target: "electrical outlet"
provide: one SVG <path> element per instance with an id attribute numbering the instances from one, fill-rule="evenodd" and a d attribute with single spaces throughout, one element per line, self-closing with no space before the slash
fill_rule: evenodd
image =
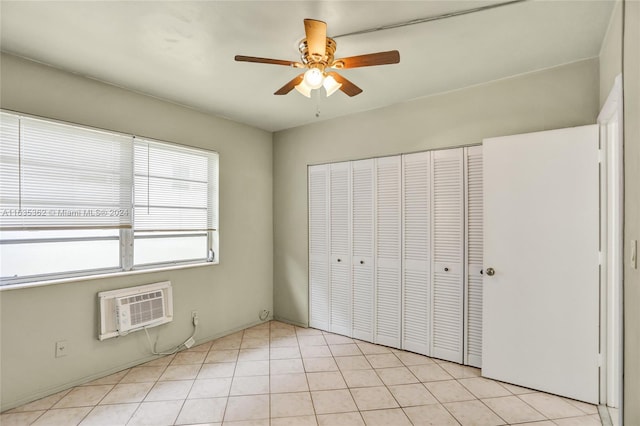
<path id="1" fill-rule="evenodd" d="M 68 346 L 67 341 L 59 341 L 55 343 L 55 357 L 57 358 L 67 356 L 68 352 Z"/>
<path id="2" fill-rule="evenodd" d="M 191 316 L 192 320 L 198 317 L 198 312 L 195 310 L 194 310 L 191 312 Z"/>

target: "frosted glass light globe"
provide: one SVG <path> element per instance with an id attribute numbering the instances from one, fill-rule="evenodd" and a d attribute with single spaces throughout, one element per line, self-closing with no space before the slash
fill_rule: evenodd
<path id="1" fill-rule="evenodd" d="M 305 72 L 304 77 L 304 81 L 310 89 L 317 89 L 321 87 L 324 79 L 323 72 L 316 68 L 312 68 Z"/>
<path id="2" fill-rule="evenodd" d="M 308 98 L 312 97 L 311 96 L 311 90 L 308 86 L 303 79 L 300 84 L 299 84 L 293 87 L 297 90 L 297 91 Z"/>
<path id="3" fill-rule="evenodd" d="M 329 75 L 324 80 L 323 85 L 326 91 L 327 98 L 329 96 L 330 96 L 336 91 L 341 88 L 342 84 L 337 82 L 334 78 L 333 76 Z"/>

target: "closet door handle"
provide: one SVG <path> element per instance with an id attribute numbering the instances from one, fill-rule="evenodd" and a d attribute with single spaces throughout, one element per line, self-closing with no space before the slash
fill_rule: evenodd
<path id="1" fill-rule="evenodd" d="M 364 262 L 363 260 L 360 260 L 360 263 L 361 265 L 365 263 Z"/>
<path id="2" fill-rule="evenodd" d="M 445 272 L 448 272 L 449 270 L 448 266 L 447 268 L 446 266 L 444 269 Z"/>
<path id="3" fill-rule="evenodd" d="M 339 258 L 338 257 L 337 262 L 341 262 L 341 258 Z"/>
<path id="4" fill-rule="evenodd" d="M 496 273 L 495 272 L 494 268 L 490 268 L 492 267 L 486 269 L 486 273 L 488 276 L 492 276 Z"/>

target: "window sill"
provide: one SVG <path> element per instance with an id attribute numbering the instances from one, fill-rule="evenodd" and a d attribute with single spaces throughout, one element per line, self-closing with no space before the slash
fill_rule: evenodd
<path id="1" fill-rule="evenodd" d="M 121 277 L 167 271 L 205 267 L 211 267 L 219 264 L 219 262 L 203 262 L 205 263 L 186 264 L 151 268 L 127 271 L 122 271 L 109 273 L 72 277 L 24 283 L 8 284 L 0 286 L 0 292 L 4 291 L 44 286 L 68 283 L 101 279 Z"/>

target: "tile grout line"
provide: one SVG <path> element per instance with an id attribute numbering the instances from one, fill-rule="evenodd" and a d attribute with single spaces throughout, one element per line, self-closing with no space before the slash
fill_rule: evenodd
<path id="1" fill-rule="evenodd" d="M 174 421 L 174 425 L 177 424 L 179 418 L 181 413 L 184 408 L 195 383 L 200 372 L 201 371 L 204 364 L 204 360 L 203 360 L 198 369 L 186 395 L 178 412 Z M 174 355 L 181 353 L 186 353 L 187 351 L 186 349 L 185 351 L 178 352 Z M 169 363 L 169 367 L 173 361 L 175 361 L 175 355 L 174 359 Z M 206 360 L 206 356 L 205 354 L 205 358 Z M 179 365 L 181 364 L 177 364 L 175 365 Z"/>
<path id="2" fill-rule="evenodd" d="M 324 333 L 321 329 L 319 334 L 322 338 L 328 349 L 330 354 L 331 354 L 331 358 L 335 364 L 335 360 L 332 353 L 328 342 L 325 337 Z M 304 364 L 304 360 L 303 363 L 303 367 L 305 371 L 305 377 L 307 381 L 307 384 L 309 388 L 310 394 L 311 396 L 311 391 L 308 378 L 308 373 L 310 373 L 306 371 L 306 367 Z M 314 408 L 314 412 L 316 412 L 316 408 L 314 403 L 313 405 L 313 397 L 312 399 L 312 403 Z M 334 413 L 324 413 L 327 414 L 336 414 Z M 318 421 L 317 416 L 316 414 L 316 421 Z M 338 368 L 337 363 L 336 364 L 336 368 Z M 312 346 L 314 345 L 310 345 L 308 346 Z"/>
<path id="3" fill-rule="evenodd" d="M 346 337 L 351 339 L 353 343 L 371 368 L 374 374 L 381 382 L 383 387 L 387 390 L 394 400 L 398 406 L 398 407 L 412 424 L 412 422 L 395 396 L 388 387 L 387 385 L 378 373 L 377 369 L 373 367 L 370 360 L 357 343 L 355 339 L 345 336 Z M 347 383 L 342 370 L 338 366 L 338 368 L 347 388 L 353 399 L 359 414 L 363 421 L 366 423 L 362 414 L 362 411 L 376 411 L 374 410 L 361 410 L 358 406 L 356 402 L 350 387 Z M 388 352 L 391 354 L 399 361 L 401 365 L 406 367 L 402 361 L 392 352 Z M 331 348 L 328 349 L 331 351 L 335 363 L 335 356 L 331 350 Z M 393 407 L 389 409 L 393 409 L 397 407 Z M 373 353 L 368 355 L 374 355 Z M 411 372 L 412 376 L 414 374 Z"/>
<path id="4" fill-rule="evenodd" d="M 223 424 L 227 413 L 227 410 L 231 396 L 231 389 L 232 389 L 235 377 L 235 373 L 239 359 L 240 352 L 243 339 L 244 341 L 244 330 L 241 330 L 242 334 L 239 345 L 237 349 L 238 353 L 235 359 L 234 366 L 231 378 L 231 382 L 230 382 L 224 409 L 223 408 L 222 418 L 220 423 Z M 213 350 L 213 344 L 212 346 L 210 350 Z"/>
<path id="5" fill-rule="evenodd" d="M 304 359 L 303 359 L 301 346 L 298 337 L 298 328 L 294 325 L 294 334 L 296 341 L 297 347 L 300 354 L 300 360 L 302 365 L 305 378 L 305 382 L 306 382 L 309 395 L 311 401 L 311 405 L 314 413 L 314 417 L 317 425 L 320 424 L 317 411 L 314 403 L 309 384 L 306 368 L 304 364 Z"/>
<path id="6" fill-rule="evenodd" d="M 405 363 L 400 360 L 400 361 L 410 372 L 426 390 L 437 402 L 437 404 L 443 407 L 456 422 L 460 425 L 460 421 L 444 406 L 444 403 L 439 400 L 438 397 L 429 390 L 423 381 L 418 378 L 412 370 L 405 365 Z M 433 360 L 433 363 L 444 371 L 447 375 L 451 376 L 451 378 L 455 380 L 455 378 L 446 370 Z M 413 425 L 413 423 L 405 409 L 407 407 L 402 407 L 402 411 Z M 429 363 L 424 365 L 430 365 Z M 426 358 L 433 359 L 428 357 Z"/>
<path id="7" fill-rule="evenodd" d="M 128 425 L 135 416 L 142 406 L 145 401 L 147 397 L 158 382 L 160 378 L 164 373 L 167 369 L 173 359 L 173 358 L 166 364 L 162 370 L 159 374 L 156 380 L 149 383 L 153 383 L 152 385 L 142 398 L 138 405 L 134 411 L 131 415 L 126 424 Z M 120 384 L 124 378 L 137 366 L 131 368 L 128 373 L 119 380 L 118 384 Z M 169 356 L 163 356 L 156 359 L 150 362 L 156 361 L 163 358 L 167 357 Z M 140 367 L 144 366 L 143 363 Z M 136 381 L 131 383 L 137 383 Z"/>
<path id="8" fill-rule="evenodd" d="M 125 424 L 128 424 L 132 419 L 140 408 L 148 395 L 158 382 L 160 377 L 162 376 L 170 364 L 172 360 L 167 363 L 167 364 L 159 374 L 157 379 L 153 382 L 148 382 L 153 384 L 145 394 L 140 402 L 137 402 L 137 407 L 131 414 L 127 420 Z M 96 407 L 100 406 L 100 402 L 101 402 L 106 398 L 109 393 L 115 389 L 117 385 L 121 383 L 126 376 L 134 367 L 132 367 L 124 376 L 120 378 L 116 384 L 112 385 L 112 387 L 92 408 L 87 414 L 78 424 L 78 425 L 82 423 Z M 165 357 L 160 357 L 156 359 L 164 358 Z M 144 381 L 140 383 L 145 383 Z M 177 415 L 176 418 L 177 421 Z"/>
<path id="9" fill-rule="evenodd" d="M 360 408 L 359 408 L 351 390 L 344 376 L 343 370 L 339 366 L 337 362 L 336 357 L 331 349 L 331 347 L 327 341 L 327 346 L 332 359 L 336 366 L 345 384 L 346 388 L 354 402 L 354 404 L 362 421 L 366 424 Z M 354 339 L 350 338 L 358 348 L 358 350 L 370 366 L 370 364 L 360 349 L 355 343 Z M 324 338 L 324 332 L 321 331 L 323 336 Z M 348 338 L 350 337 L 344 336 Z M 325 340 L 326 342 L 326 337 Z"/>
<path id="10" fill-rule="evenodd" d="M 373 366 L 369 360 L 366 355 L 364 355 L 367 360 L 371 366 L 375 375 L 377 376 L 382 383 L 384 387 L 389 393 L 392 397 L 398 406 L 407 418 L 413 424 L 401 405 L 394 394 L 391 391 L 388 387 L 388 386 L 382 378 L 378 372 Z M 402 361 L 392 352 L 390 352 L 400 363 L 401 365 L 406 367 Z M 409 370 L 412 375 L 414 373 Z"/>
<path id="11" fill-rule="evenodd" d="M 110 391 L 105 394 L 103 398 L 93 407 L 87 415 L 87 416 L 92 413 L 95 408 L 99 406 L 102 401 L 114 390 L 126 375 L 126 374 L 120 378 L 117 382 L 118 383 L 114 384 Z M 140 406 L 142 402 L 138 402 L 136 407 L 126 420 L 125 425 L 129 423 L 133 416 Z M 142 399 L 143 401 L 149 392 L 150 392 L 151 388 L 145 394 Z M 86 419 L 86 415 L 83 420 Z M 83 423 L 81 421 L 79 424 Z"/>
<path id="12" fill-rule="evenodd" d="M 507 425 L 510 423 L 507 421 L 490 407 L 478 396 L 470 389 L 461 382 L 460 383 L 460 379 L 456 379 L 456 381 L 475 397 L 477 401 L 478 401 L 484 406 L 492 413 L 494 414 L 500 419 Z M 514 396 L 513 393 L 495 381 L 499 386 L 510 394 L 509 396 Z M 447 408 L 446 406 L 445 409 Z"/>
<path id="13" fill-rule="evenodd" d="M 414 423 L 406 412 L 404 408 L 400 403 L 396 397 L 391 391 L 388 386 L 379 374 L 376 368 L 372 369 L 376 375 L 380 380 L 385 388 L 391 395 L 398 405 L 398 407 L 412 425 L 415 424 Z M 398 358 L 396 354 L 392 352 L 389 352 L 399 361 L 402 366 L 406 368 L 415 379 L 421 384 L 422 383 L 414 374 L 404 363 L 400 358 Z M 369 361 L 367 357 L 365 354 L 365 358 Z"/>
<path id="14" fill-rule="evenodd" d="M 553 420 L 549 418 L 538 410 L 536 409 L 525 401 L 520 398 L 519 399 L 519 395 L 515 394 L 507 389 L 507 390 L 512 394 L 510 395 L 515 397 L 536 413 L 543 417 L 546 420 L 552 421 Z M 483 404 L 487 405 L 483 400 L 479 398 L 479 399 Z M 511 423 L 505 422 L 509 425 Z M 491 409 L 491 406 L 487 408 Z M 487 399 L 492 399 L 490 398 L 484 398 Z M 499 397 L 494 397 L 497 398 L 501 398 Z M 502 417 L 498 415 L 498 416 L 502 418 Z M 498 383 L 497 380 L 496 383 Z M 524 422 L 519 422 L 522 423 Z"/>
<path id="15" fill-rule="evenodd" d="M 394 353 L 392 352 L 400 362 L 410 373 L 427 392 L 437 401 L 438 401 L 436 397 L 428 390 L 424 384 L 406 364 Z M 388 389 L 398 404 L 400 408 L 403 413 L 407 418 L 413 426 L 414 423 L 409 416 L 405 409 L 408 407 L 403 407 L 399 402 L 393 393 L 390 389 Z M 383 383 L 386 387 L 386 383 L 381 379 Z M 457 419 L 453 418 L 457 421 Z M 377 370 L 376 373 L 377 375 Z"/>
<path id="16" fill-rule="evenodd" d="M 48 410 L 44 410 L 41 414 L 36 417 L 33 421 L 29 423 L 30 425 L 33 424 L 39 420 L 44 414 L 48 412 Z"/>
<path id="17" fill-rule="evenodd" d="M 521 398 L 520 399 L 520 395 L 515 395 L 517 398 L 525 404 L 532 408 L 535 411 L 541 414 L 545 419 L 553 422 L 553 419 L 552 419 L 544 413 L 534 407 L 526 401 Z"/>

